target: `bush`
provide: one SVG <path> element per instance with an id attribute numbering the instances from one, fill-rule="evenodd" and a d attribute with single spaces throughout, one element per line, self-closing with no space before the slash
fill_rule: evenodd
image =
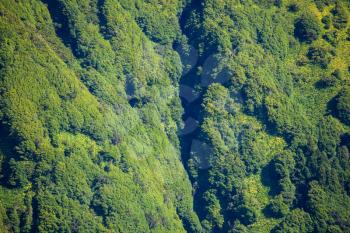
<path id="1" fill-rule="evenodd" d="M 294 26 L 295 26 L 294 34 L 301 42 L 305 42 L 310 43 L 315 40 L 319 37 L 321 32 L 321 28 L 320 24 L 317 19 L 314 15 L 308 15 L 304 14 L 298 19 L 296 21 Z"/>

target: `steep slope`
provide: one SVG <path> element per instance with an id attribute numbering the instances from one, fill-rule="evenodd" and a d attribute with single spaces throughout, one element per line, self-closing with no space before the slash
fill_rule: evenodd
<path id="1" fill-rule="evenodd" d="M 273 232 L 350 232 L 350 43 L 349 2 L 345 0 L 246 0 L 83 0 L 0 0 L 0 232 Z"/>
<path id="2" fill-rule="evenodd" d="M 184 60 L 191 68 L 182 79 L 183 90 L 192 90 L 197 98 L 183 98 L 188 129 L 196 128 L 182 137 L 183 157 L 195 190 L 195 207 L 205 232 L 349 232 L 349 210 L 349 124 L 342 116 L 348 116 L 348 93 L 349 83 L 349 4 L 345 1 L 219 1 L 194 1 L 185 9 L 181 22 L 183 31 L 189 39 L 192 50 Z"/>
<path id="3" fill-rule="evenodd" d="M 169 22 L 162 22 L 161 28 L 153 24 L 153 11 L 163 11 L 157 4 L 135 1 L 135 7 L 129 2 L 107 1 L 4 1 L 0 1 L 1 21 L 1 150 L 2 174 L 0 195 L 2 231 L 14 232 L 184 232 L 185 228 L 192 229 L 199 228 L 198 220 L 192 209 L 191 185 L 180 161 L 178 140 L 176 134 L 181 119 L 181 110 L 178 94 L 177 80 L 181 74 L 181 66 L 178 56 L 169 45 L 179 31 L 176 16 L 181 10 L 182 3 L 174 1 L 165 16 L 170 16 Z M 157 44 L 148 39 L 142 29 L 153 35 Z M 136 23 L 142 20 L 142 28 Z"/>

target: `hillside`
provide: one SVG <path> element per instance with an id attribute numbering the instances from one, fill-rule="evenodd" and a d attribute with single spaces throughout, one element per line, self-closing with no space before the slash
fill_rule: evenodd
<path id="1" fill-rule="evenodd" d="M 115 0 L 0 0 L 0 232 L 8 233 L 59 232 L 123 232 L 256 233 L 280 233 L 284 232 L 327 233 L 350 232 L 350 2 L 345 0 Z"/>

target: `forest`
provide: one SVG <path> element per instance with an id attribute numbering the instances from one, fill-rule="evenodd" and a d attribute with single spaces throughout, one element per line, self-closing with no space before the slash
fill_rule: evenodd
<path id="1" fill-rule="evenodd" d="M 0 0 L 0 233 L 181 233 L 350 233 L 350 2 L 346 0 Z"/>

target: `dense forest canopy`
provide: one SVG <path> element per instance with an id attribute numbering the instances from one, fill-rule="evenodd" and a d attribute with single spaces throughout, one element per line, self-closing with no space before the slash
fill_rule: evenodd
<path id="1" fill-rule="evenodd" d="M 350 232 L 350 4 L 347 0 L 64 0 L 0 0 L 0 233 L 64 232 L 123 232 L 256 233 L 331 233 Z"/>

